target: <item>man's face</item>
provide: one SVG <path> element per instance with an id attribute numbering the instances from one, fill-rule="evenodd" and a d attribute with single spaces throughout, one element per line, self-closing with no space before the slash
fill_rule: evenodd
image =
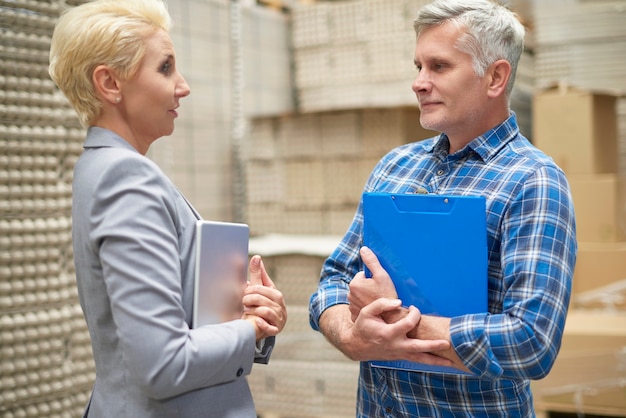
<path id="1" fill-rule="evenodd" d="M 474 70 L 471 56 L 454 47 L 462 32 L 453 24 L 445 23 L 423 30 L 417 39 L 414 60 L 419 73 L 412 86 L 417 97 L 421 113 L 420 122 L 424 128 L 446 133 L 451 139 L 455 138 L 466 143 L 475 137 L 485 132 L 481 126 L 481 112 L 485 111 L 487 96 L 486 77 L 479 77 Z"/>

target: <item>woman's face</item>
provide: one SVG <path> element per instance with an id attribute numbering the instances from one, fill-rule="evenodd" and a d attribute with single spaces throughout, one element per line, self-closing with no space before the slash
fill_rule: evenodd
<path id="1" fill-rule="evenodd" d="M 180 98 L 187 96 L 190 92 L 189 86 L 177 69 L 173 44 L 168 34 L 164 30 L 159 30 L 146 39 L 146 48 L 145 55 L 136 74 L 130 79 L 122 82 L 121 91 L 122 99 L 118 106 L 127 128 L 128 141 L 144 154 L 152 142 L 161 137 L 172 134 L 174 127 L 174 120 L 178 115 L 177 110 Z"/>

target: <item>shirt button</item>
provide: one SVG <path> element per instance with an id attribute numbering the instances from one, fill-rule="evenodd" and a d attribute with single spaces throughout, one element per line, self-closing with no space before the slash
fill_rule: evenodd
<path id="1" fill-rule="evenodd" d="M 238 376 L 236 377 L 239 377 L 243 375 L 244 371 L 244 369 L 243 368 L 239 368 L 237 371 L 236 375 Z"/>
<path id="2" fill-rule="evenodd" d="M 437 175 L 438 175 L 440 176 L 444 174 L 444 170 L 441 170 L 441 169 L 437 171 Z"/>

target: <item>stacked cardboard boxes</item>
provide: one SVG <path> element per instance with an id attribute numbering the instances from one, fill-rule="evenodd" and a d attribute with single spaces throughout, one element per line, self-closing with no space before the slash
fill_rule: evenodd
<path id="1" fill-rule="evenodd" d="M 308 310 L 308 299 L 316 288 L 320 270 L 327 251 L 320 251 L 316 254 L 299 254 L 298 245 L 293 243 L 288 253 L 275 253 L 264 258 L 269 273 L 285 296 L 289 317 L 286 327 L 279 336 L 269 366 L 254 366 L 249 380 L 259 415 L 266 417 L 290 417 L 294 418 L 317 417 L 354 417 L 359 364 L 349 360 L 327 342 L 321 334 L 313 331 L 309 325 Z M 252 247 L 262 251 L 266 248 L 253 240 Z M 290 242 L 289 237 L 281 237 L 282 242 Z M 329 245 L 323 245 L 317 249 L 322 250 Z"/>
<path id="2" fill-rule="evenodd" d="M 536 82 L 538 86 L 544 87 L 555 82 L 564 82 L 591 90 L 626 92 L 626 78 L 623 73 L 623 65 L 626 60 L 626 0 L 591 1 L 587 0 L 553 0 L 549 1 L 533 0 L 535 44 L 535 56 Z M 622 174 L 626 174 L 626 96 L 617 99 L 619 158 L 619 169 Z"/>
<path id="3" fill-rule="evenodd" d="M 346 358 L 309 325 L 308 302 L 317 285 L 324 260 L 334 248 L 352 220 L 368 175 L 381 157 L 393 147 L 435 135 L 420 128 L 416 101 L 410 87 L 414 71 L 412 67 L 413 30 L 407 12 L 408 4 L 420 1 L 390 0 L 365 0 L 299 5 L 293 9 L 292 39 L 295 69 L 296 92 L 300 113 L 253 119 L 244 149 L 247 221 L 252 233 L 250 252 L 263 254 L 267 269 L 285 296 L 289 315 L 287 326 L 280 336 L 268 367 L 255 367 L 249 379 L 259 414 L 264 417 L 354 417 L 359 364 Z"/>
<path id="4" fill-rule="evenodd" d="M 229 221 L 236 217 L 240 207 L 237 192 L 238 171 L 235 162 L 236 138 L 234 116 L 242 110 L 247 117 L 292 112 L 294 107 L 289 48 L 288 17 L 275 11 L 242 1 L 237 13 L 232 3 L 219 0 L 190 1 L 171 1 L 167 6 L 175 24 L 171 30 L 182 73 L 191 88 L 191 95 L 181 100 L 180 116 L 176 122 L 176 128 L 171 136 L 155 142 L 151 147 L 148 156 L 156 162 L 181 190 L 204 218 Z M 233 67 L 234 56 L 241 57 L 244 82 L 241 91 L 235 87 L 236 72 Z M 233 39 L 236 29 L 233 20 L 240 20 L 241 32 L 236 34 L 240 40 L 237 47 Z"/>
<path id="5" fill-rule="evenodd" d="M 412 62 L 415 34 L 412 25 L 413 17 L 421 5 L 425 4 L 427 0 L 353 0 L 337 2 L 320 2 L 313 4 L 297 4 L 293 11 L 293 47 L 296 88 L 300 109 L 305 112 L 381 106 L 414 105 L 415 99 L 409 85 L 416 72 Z"/>
<path id="6" fill-rule="evenodd" d="M 553 370 L 547 378 L 535 384 L 535 397 L 539 409 L 545 411 L 558 411 L 615 416 L 626 416 L 626 306 L 616 292 L 622 292 L 626 296 L 626 268 L 626 183 L 618 169 L 618 153 L 616 96 L 609 93 L 565 86 L 556 86 L 539 92 L 533 100 L 534 143 L 553 158 L 565 172 L 571 187 L 576 214 L 579 249 L 574 278 L 572 303 L 561 351 Z"/>
<path id="7" fill-rule="evenodd" d="M 626 235 L 626 209 L 624 197 L 624 180 L 618 171 L 618 153 L 616 107 L 617 96 L 608 93 L 565 86 L 557 86 L 543 91 L 535 96 L 534 103 L 534 143 L 552 157 L 565 172 L 572 188 L 577 218 L 577 238 L 582 243 L 624 243 Z"/>
<path id="8" fill-rule="evenodd" d="M 317 285 L 324 260 L 336 246 L 349 225 L 359 202 L 363 187 L 369 174 L 379 159 L 393 147 L 435 135 L 434 132 L 423 130 L 419 124 L 419 112 L 416 107 L 388 109 L 359 109 L 336 112 L 322 112 L 257 119 L 253 121 L 249 142 L 245 144 L 247 218 L 252 234 L 250 253 L 262 255 L 270 275 L 285 296 L 289 318 L 286 328 L 280 335 L 269 365 L 255 367 L 249 379 L 259 414 L 265 417 L 354 417 L 359 364 L 346 358 L 309 325 L 308 302 Z"/>
<path id="9" fill-rule="evenodd" d="M 572 416 L 626 417 L 626 315 L 586 310 L 572 310 L 569 314 L 561 351 L 556 363 L 547 378 L 532 383 L 539 416 L 547 416 L 552 412 L 568 413 Z"/>
<path id="10" fill-rule="evenodd" d="M 576 85 L 579 89 L 550 89 L 537 96 L 534 110 L 535 142 L 553 156 L 566 172 L 572 188 L 578 225 L 579 253 L 575 272 L 572 304 L 561 353 L 553 370 L 546 380 L 537 383 L 536 400 L 543 410 L 626 417 L 626 368 L 624 363 L 626 300 L 626 214 L 624 177 L 626 173 L 626 89 L 622 68 L 626 57 L 625 0 L 597 1 L 575 0 L 555 0 L 550 2 L 534 0 L 535 60 L 537 86 L 547 86 L 555 82 Z"/>
<path id="11" fill-rule="evenodd" d="M 250 225 L 252 236 L 274 233 L 289 234 L 343 234 L 349 225 L 358 204 L 363 187 L 371 170 L 382 155 L 395 146 L 436 135 L 431 131 L 423 130 L 419 124 L 419 111 L 415 107 L 388 109 L 360 109 L 337 112 L 324 112 L 255 119 L 252 125 L 251 134 L 244 145 L 245 159 L 247 210 L 247 221 Z"/>

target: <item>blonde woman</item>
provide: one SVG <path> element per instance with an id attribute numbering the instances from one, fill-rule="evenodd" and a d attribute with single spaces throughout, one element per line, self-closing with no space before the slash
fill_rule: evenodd
<path id="1" fill-rule="evenodd" d="M 88 130 L 83 153 L 75 166 L 73 192 L 73 243 L 79 296 L 90 333 L 96 367 L 96 381 L 84 417 L 230 417 L 234 418 L 257 417 L 246 378 L 255 362 L 267 362 L 275 337 L 286 324 L 286 310 L 282 294 L 274 286 L 258 256 L 252 258 L 249 269 L 250 282 L 241 300 L 246 309 L 241 319 L 195 329 L 189 328 L 192 319 L 195 224 L 199 215 L 155 164 L 144 156 L 154 141 L 173 132 L 180 101 L 191 92 L 176 66 L 176 54 L 168 32 L 171 24 L 165 5 L 159 0 L 97 0 L 68 10 L 58 21 L 53 35 L 50 56 L 50 75 L 71 103 Z"/>

